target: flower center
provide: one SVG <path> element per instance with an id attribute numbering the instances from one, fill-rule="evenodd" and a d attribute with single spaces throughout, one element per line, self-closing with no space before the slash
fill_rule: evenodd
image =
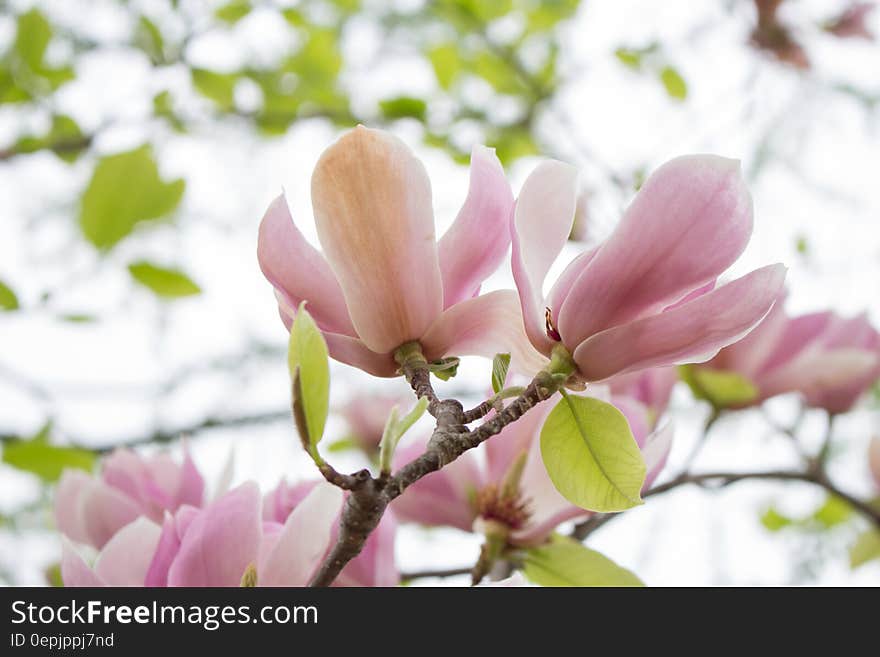
<path id="1" fill-rule="evenodd" d="M 481 518 L 498 522 L 514 530 L 524 527 L 529 518 L 530 514 L 528 507 L 528 501 L 524 500 L 519 490 L 512 494 L 495 484 L 489 484 L 477 493 L 476 504 L 478 513 Z"/>
<path id="2" fill-rule="evenodd" d="M 549 307 L 545 307 L 545 329 L 548 336 L 555 341 L 561 342 L 561 336 L 555 327 L 553 322 L 551 309 Z"/>

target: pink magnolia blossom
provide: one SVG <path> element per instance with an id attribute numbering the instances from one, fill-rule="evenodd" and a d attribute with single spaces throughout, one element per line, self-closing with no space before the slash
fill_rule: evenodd
<path id="1" fill-rule="evenodd" d="M 341 409 L 341 414 L 348 424 L 352 437 L 361 448 L 368 452 L 374 452 L 378 449 L 388 417 L 394 407 L 405 408 L 410 404 L 409 398 L 401 395 L 377 394 L 359 394 L 348 400 Z"/>
<path id="2" fill-rule="evenodd" d="M 540 430 L 555 401 L 548 399 L 485 444 L 482 462 L 477 450 L 471 450 L 440 470 L 425 477 L 408 488 L 391 506 L 401 520 L 432 526 L 451 526 L 467 531 L 478 531 L 483 522 L 490 520 L 505 525 L 510 529 L 509 542 L 515 545 L 530 545 L 543 542 L 559 524 L 568 520 L 590 516 L 590 512 L 571 504 L 555 488 L 546 471 L 540 452 Z M 613 397 L 611 401 L 626 416 L 647 465 L 646 488 L 654 481 L 664 466 L 671 446 L 672 432 L 670 424 L 653 432 L 650 414 L 645 406 L 634 399 Z M 499 495 L 503 481 L 513 465 L 525 453 L 526 459 L 519 486 L 519 495 L 513 500 Z M 400 450 L 395 459 L 402 463 L 416 457 L 425 447 L 421 444 L 414 444 Z"/>
<path id="3" fill-rule="evenodd" d="M 107 544 L 97 558 L 94 567 L 90 568 L 69 542 L 65 541 L 62 562 L 62 578 L 67 586 L 239 586 L 247 569 L 252 566 L 256 569 L 258 586 L 304 586 L 330 548 L 333 526 L 342 503 L 342 491 L 324 482 L 313 487 L 283 522 L 263 521 L 259 488 L 251 481 L 230 491 L 202 509 L 184 505 L 174 514 L 166 513 L 162 527 L 142 516 L 119 531 Z"/>
<path id="4" fill-rule="evenodd" d="M 836 413 L 847 412 L 880 376 L 880 336 L 864 315 L 846 319 L 831 312 L 817 312 L 792 318 L 787 315 L 780 300 L 762 324 L 743 340 L 724 349 L 703 367 L 736 372 L 750 381 L 758 389 L 757 403 L 776 395 L 791 392 L 800 392 L 810 406 Z"/>
<path id="5" fill-rule="evenodd" d="M 263 274 L 274 285 L 283 321 L 289 326 L 300 302 L 305 301 L 325 337 L 332 357 L 378 376 L 394 376 L 398 368 L 392 353 L 407 341 L 419 341 L 428 360 L 449 355 L 491 355 L 509 349 L 516 360 L 533 358 L 521 336 L 518 304 L 512 291 L 498 291 L 479 296 L 480 283 L 497 268 L 509 247 L 509 223 L 514 201 L 500 163 L 491 149 L 478 146 L 472 152 L 470 190 L 454 223 L 438 242 L 435 238 L 430 181 L 422 164 L 402 141 L 390 134 L 360 126 L 348 132 L 322 154 L 313 174 L 311 189 L 314 216 L 323 254 L 308 244 L 292 220 L 283 194 L 271 204 L 260 225 L 257 255 Z"/>
<path id="6" fill-rule="evenodd" d="M 387 587 L 396 586 L 400 580 L 395 559 L 395 545 L 397 522 L 392 511 L 386 511 L 377 527 L 369 536 L 360 554 L 349 562 L 334 582 L 334 586 L 357 587 Z M 302 501 L 319 482 L 314 480 L 299 483 L 292 486 L 283 481 L 264 498 L 263 520 L 281 522 L 294 512 Z M 335 543 L 338 533 L 338 512 L 334 519 L 331 542 Z"/>
<path id="7" fill-rule="evenodd" d="M 618 397 L 629 397 L 639 402 L 645 406 L 655 423 L 666 410 L 674 387 L 679 380 L 676 368 L 672 367 L 660 367 L 622 375 L 610 379 L 607 384 L 612 394 Z"/>
<path id="8" fill-rule="evenodd" d="M 869 17 L 876 7 L 876 2 L 854 2 L 838 16 L 825 26 L 826 31 L 840 38 L 860 38 L 872 41 L 876 38 L 867 25 Z"/>
<path id="9" fill-rule="evenodd" d="M 612 235 L 599 246 L 576 257 L 561 274 L 546 298 L 543 293 L 544 279 L 569 235 L 577 197 L 576 171 L 571 167 L 555 160 L 543 163 L 527 178 L 516 204 L 513 223 L 513 272 L 519 292 L 526 332 L 534 347 L 547 357 L 560 342 L 572 356 L 581 379 L 591 382 L 652 367 L 707 360 L 721 348 L 747 335 L 767 314 L 783 284 L 786 269 L 781 265 L 766 266 L 715 290 L 715 279 L 736 260 L 747 244 L 752 228 L 752 203 L 736 161 L 703 155 L 679 157 L 663 165 L 645 182 Z"/>
<path id="10" fill-rule="evenodd" d="M 203 498 L 204 481 L 187 451 L 180 466 L 165 452 L 146 459 L 127 449 L 118 449 L 103 461 L 100 477 L 94 477 L 81 470 L 65 470 L 60 480 L 55 497 L 55 520 L 60 531 L 74 541 L 87 544 L 100 549 L 120 530 L 140 516 L 144 516 L 157 523 L 161 522 L 165 511 L 175 511 L 182 505 L 201 506 Z"/>

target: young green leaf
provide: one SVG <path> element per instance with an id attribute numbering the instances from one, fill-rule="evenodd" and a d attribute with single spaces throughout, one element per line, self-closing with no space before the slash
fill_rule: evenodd
<path id="1" fill-rule="evenodd" d="M 318 443 L 322 438 L 329 409 L 329 372 L 328 349 L 323 336 L 302 301 L 297 311 L 296 317 L 291 328 L 288 353 L 288 365 L 293 384 L 293 407 L 304 446 L 314 457 Z"/>
<path id="2" fill-rule="evenodd" d="M 875 528 L 871 528 L 866 530 L 857 538 L 855 543 L 850 549 L 850 566 L 854 569 L 870 561 L 880 558 L 880 530 Z"/>
<path id="3" fill-rule="evenodd" d="M 762 514 L 760 520 L 762 524 L 768 531 L 775 532 L 792 525 L 795 521 L 788 517 L 782 514 L 774 508 L 770 507 Z"/>
<path id="4" fill-rule="evenodd" d="M 731 371 L 719 370 L 691 365 L 684 365 L 679 367 L 679 373 L 681 378 L 690 388 L 695 397 L 709 402 L 716 408 L 735 408 L 748 404 L 757 399 L 759 392 L 756 386 L 746 378 L 735 372 Z"/>
<path id="5" fill-rule="evenodd" d="M 599 586 L 622 587 L 640 587 L 645 585 L 636 575 L 599 553 L 569 539 L 561 539 L 549 544 L 529 549 L 526 553 L 524 565 L 524 573 L 527 578 L 536 584 L 547 587 L 582 587 Z"/>
<path id="6" fill-rule="evenodd" d="M 688 91 L 686 82 L 682 77 L 677 70 L 669 66 L 665 66 L 660 72 L 660 79 L 664 86 L 668 95 L 672 98 L 678 100 L 684 100 L 687 96 Z"/>
<path id="7" fill-rule="evenodd" d="M 420 397 L 414 407 L 403 418 L 399 418 L 399 412 L 397 406 L 393 407 L 386 423 L 380 445 L 380 466 L 382 472 L 390 472 L 393 455 L 401 438 L 424 413 L 428 405 L 428 398 Z"/>
<path id="8" fill-rule="evenodd" d="M 234 24 L 249 14 L 252 8 L 250 2 L 246 0 L 232 0 L 218 8 L 215 12 L 215 16 L 220 20 L 229 24 Z"/>
<path id="9" fill-rule="evenodd" d="M 492 369 L 492 389 L 497 395 L 504 387 L 509 368 L 511 356 L 508 352 L 503 354 L 496 354 L 493 360 Z"/>
<path id="10" fill-rule="evenodd" d="M 221 73 L 201 68 L 191 68 L 191 76 L 194 87 L 203 95 L 216 103 L 221 109 L 228 110 L 233 108 L 235 88 L 239 79 L 239 75 L 235 73 Z"/>
<path id="11" fill-rule="evenodd" d="M 139 261 L 129 265 L 128 270 L 135 281 L 148 288 L 158 296 L 166 298 L 178 298 L 187 296 L 198 295 L 201 291 L 200 287 L 181 271 L 176 269 L 161 267 L 145 261 Z"/>
<path id="12" fill-rule="evenodd" d="M 17 297 L 13 290 L 6 285 L 3 281 L 0 281 L 0 310 L 5 311 L 11 311 L 19 309 L 19 302 Z"/>
<path id="13" fill-rule="evenodd" d="M 460 363 L 460 359 L 456 357 L 446 357 L 428 364 L 429 371 L 433 373 L 437 378 L 443 381 L 447 381 L 452 378 L 457 374 L 457 370 Z"/>
<path id="14" fill-rule="evenodd" d="M 400 96 L 398 97 L 386 99 L 379 102 L 380 109 L 384 118 L 390 120 L 409 117 L 424 121 L 427 110 L 427 104 L 425 100 L 419 98 L 407 96 Z"/>
<path id="15" fill-rule="evenodd" d="M 134 150 L 104 157 L 98 163 L 82 199 L 79 223 L 85 237 L 96 247 L 103 250 L 109 249 L 132 232 L 138 223 L 160 218 L 175 209 L 183 196 L 185 182 L 181 179 L 166 182 L 161 179 L 150 147 L 146 145 Z"/>
<path id="16" fill-rule="evenodd" d="M 566 394 L 550 413 L 541 431 L 541 452 L 546 469 L 555 487 L 564 497 L 577 506 L 599 512 L 621 511 L 642 504 L 640 493 L 646 474 L 646 467 L 626 419 L 621 412 L 612 405 L 594 398 Z"/>

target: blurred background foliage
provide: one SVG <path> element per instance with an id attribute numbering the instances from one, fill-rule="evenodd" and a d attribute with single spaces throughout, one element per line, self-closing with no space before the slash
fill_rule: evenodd
<path id="1" fill-rule="evenodd" d="M 623 167 L 594 156 L 593 149 L 578 139 L 577 117 L 590 93 L 607 94 L 609 87 L 584 85 L 587 64 L 568 56 L 580 34 L 571 30 L 590 2 L 574 0 L 276 0 L 162 0 L 26 1 L 0 0 L 0 179 L 15 180 L 37 160 L 35 187 L 42 203 L 19 205 L 1 220 L 35 229 L 35 240 L 5 245 L 10 251 L 40 252 L 34 263 L 53 261 L 50 281 L 0 260 L 0 336 L 12 318 L 30 315 L 84 332 L 112 318 L 68 295 L 71 286 L 85 283 L 89 296 L 110 288 L 110 298 L 122 299 L 119 313 L 131 312 L 129 295 L 140 291 L 155 295 L 154 322 L 131 340 L 151 340 L 170 328 L 170 307 L 223 285 L 191 270 L 192 241 L 180 237 L 181 248 L 166 248 L 174 235 L 200 221 L 217 222 L 209 213 L 188 211 L 185 200 L 195 184 L 192 172 L 174 164 L 172 154 L 195 141 L 234 141 L 242 152 L 284 137 L 305 124 L 340 129 L 360 123 L 404 130 L 453 162 L 465 165 L 476 142 L 494 147 L 505 166 L 537 155 L 579 160 L 593 189 L 586 189 L 573 240 L 591 240 L 585 217 L 602 217 L 602 204 L 610 198 L 614 213 L 639 185 L 649 162 Z M 121 443 L 136 445 L 161 443 L 219 428 L 245 433 L 265 423 L 288 421 L 289 413 L 282 403 L 240 413 L 184 412 L 145 431 L 107 438 L 59 426 L 54 400 L 65 392 L 47 381 L 52 365 L 27 373 L 4 362 L 17 346 L 0 337 L 0 405 L 7 405 L 0 426 L 6 479 L 10 468 L 32 474 L 47 484 L 57 479 L 62 467 L 94 468 L 96 456 Z M 849 2 L 819 10 L 824 20 L 777 14 L 780 2 L 716 0 L 716 11 L 695 32 L 710 31 L 715 24 L 736 25 L 742 49 L 758 49 L 754 61 L 856 103 L 870 124 L 880 100 L 880 83 L 871 88 L 829 76 L 813 77 L 798 40 L 852 36 L 843 23 Z M 658 38 L 616 43 L 608 52 L 618 85 L 653 85 L 673 107 L 687 103 L 694 88 L 674 49 Z M 242 387 L 260 378 L 267 362 L 282 363 L 283 341 L 250 334 L 227 350 L 167 372 L 162 381 L 137 392 L 157 404 L 207 371 L 224 371 Z M 47 527 L 47 485 L 2 507 L 0 530 L 21 533 Z M 791 127 L 784 112 L 761 123 L 748 166 L 753 179 L 771 159 L 790 155 L 777 149 L 777 138 Z M 769 530 L 832 528 L 848 520 L 825 504 L 804 519 L 769 508 L 760 519 Z M 137 73 L 138 97 L 117 103 L 112 92 L 126 80 L 112 77 L 101 88 L 99 57 L 123 59 Z M 97 398 L 91 412 L 100 414 L 127 383 L 109 389 L 77 385 L 76 374 L 65 371 L 66 389 Z M 37 400 L 43 417 L 15 420 L 16 394 Z M 110 269 L 123 275 L 126 289 L 87 286 Z M 237 37 L 259 31 L 268 26 L 266 47 L 242 47 Z M 13 582 L 28 578 L 10 571 L 11 547 L 0 558 L 0 577 Z M 791 251 L 806 259 L 812 247 L 807 233 L 797 234 Z M 400 64 L 408 85 L 387 84 Z M 50 232 L 53 249 L 40 251 L 43 230 Z M 217 189 L 218 205 L 236 190 Z M 150 239 L 155 230 L 166 236 L 158 248 Z M 364 33 L 378 47 L 358 48 Z M 256 216 L 240 218 L 255 233 Z M 5 195 L 16 193 L 17 181 L 2 188 Z M 211 317 L 196 328 L 211 333 Z M 45 224 L 63 226 L 56 236 Z M 383 82 L 371 85 L 373 70 Z M 637 10 L 625 19 L 638 22 Z"/>

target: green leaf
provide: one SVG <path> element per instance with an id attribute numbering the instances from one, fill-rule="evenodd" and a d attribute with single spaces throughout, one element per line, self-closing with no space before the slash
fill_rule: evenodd
<path id="1" fill-rule="evenodd" d="M 47 424 L 36 434 L 29 439 L 7 442 L 3 448 L 2 461 L 15 468 L 35 474 L 47 482 L 53 482 L 57 480 L 65 468 L 73 468 L 91 471 L 97 459 L 97 453 L 81 448 L 54 446 L 49 443 L 49 437 L 51 430 L 51 425 Z"/>
<path id="2" fill-rule="evenodd" d="M 449 89 L 463 68 L 463 63 L 456 45 L 451 43 L 446 43 L 430 49 L 427 53 L 428 58 L 433 68 L 438 82 L 443 89 Z"/>
<path id="3" fill-rule="evenodd" d="M 541 431 L 541 453 L 548 473 L 555 487 L 568 500 L 579 507 L 599 512 L 617 512 L 642 504 L 640 493 L 646 476 L 646 468 L 639 449 L 624 415 L 612 405 L 594 398 L 564 394 L 563 398 L 550 413 Z"/>
<path id="4" fill-rule="evenodd" d="M 776 509 L 771 507 L 766 510 L 762 515 L 760 520 L 762 524 L 768 531 L 775 532 L 780 530 L 793 524 L 794 521 L 790 518 L 779 513 Z"/>
<path id="5" fill-rule="evenodd" d="M 508 372 L 511 358 L 509 353 L 497 354 L 493 359 L 492 370 L 492 375 L 491 382 L 494 393 L 499 393 L 504 387 Z"/>
<path id="6" fill-rule="evenodd" d="M 460 363 L 459 357 L 446 357 L 428 364 L 428 369 L 439 379 L 443 381 L 447 381 L 456 376 L 458 367 Z"/>
<path id="7" fill-rule="evenodd" d="M 11 311 L 16 310 L 20 307 L 18 299 L 16 295 L 11 288 L 10 288 L 0 279 L 0 310 L 7 311 Z"/>
<path id="8" fill-rule="evenodd" d="M 692 365 L 684 365 L 679 367 L 679 373 L 681 378 L 691 389 L 695 397 L 710 402 L 714 407 L 719 408 L 741 407 L 750 403 L 757 399 L 759 392 L 755 385 L 738 373 L 732 371 L 718 370 Z"/>
<path id="9" fill-rule="evenodd" d="M 158 296 L 168 298 L 177 298 L 201 294 L 201 288 L 184 273 L 178 269 L 162 267 L 145 261 L 140 261 L 129 264 L 128 269 L 130 274 L 137 282 L 151 290 Z"/>
<path id="10" fill-rule="evenodd" d="M 379 102 L 380 109 L 385 119 L 391 120 L 403 118 L 415 118 L 423 121 L 426 115 L 427 105 L 425 101 L 419 98 L 403 96 L 383 100 Z"/>
<path id="11" fill-rule="evenodd" d="M 678 71 L 670 66 L 664 66 L 660 72 L 660 79 L 664 86 L 668 95 L 677 100 L 684 100 L 688 95 L 687 84 Z"/>
<path id="12" fill-rule="evenodd" d="M 185 182 L 181 179 L 166 182 L 161 179 L 150 147 L 146 145 L 134 150 L 105 157 L 99 161 L 82 199 L 79 223 L 85 237 L 98 249 L 109 249 L 129 234 L 138 223 L 163 217 L 177 207 L 184 192 Z"/>
<path id="13" fill-rule="evenodd" d="M 223 110 L 231 110 L 234 106 L 234 91 L 240 75 L 236 73 L 222 73 L 200 68 L 191 68 L 191 74 L 192 82 L 196 89 L 203 95 L 213 101 Z"/>
<path id="14" fill-rule="evenodd" d="M 590 549 L 570 539 L 566 539 L 530 549 L 526 552 L 524 564 L 524 574 L 531 582 L 547 587 L 582 587 L 599 586 L 622 587 L 641 587 L 645 584 L 632 572 L 620 566 L 600 553 Z"/>
<path id="15" fill-rule="evenodd" d="M 52 29 L 46 18 L 38 9 L 34 8 L 18 17 L 15 43 L 14 48 L 19 57 L 32 71 L 37 72 L 42 69 L 44 55 L 52 35 Z"/>
<path id="16" fill-rule="evenodd" d="M 142 15 L 139 19 L 135 30 L 134 41 L 135 46 L 142 50 L 150 59 L 153 64 L 161 64 L 165 61 L 164 40 L 161 32 L 155 23 L 147 17 Z"/>
<path id="17" fill-rule="evenodd" d="M 382 472 L 390 472 L 394 453 L 401 438 L 424 413 L 428 406 L 428 398 L 420 397 L 414 407 L 403 418 L 399 418 L 398 406 L 393 407 L 387 420 L 380 443 L 380 466 Z"/>
<path id="18" fill-rule="evenodd" d="M 250 2 L 246 0 L 233 0 L 215 10 L 215 16 L 220 20 L 230 24 L 234 24 L 249 14 L 252 8 Z"/>
<path id="19" fill-rule="evenodd" d="M 298 428 L 305 447 L 312 454 L 316 454 L 316 448 L 323 435 L 325 425 L 329 410 L 329 373 L 328 350 L 323 336 L 302 301 L 297 311 L 296 317 L 291 328 L 288 355 L 288 364 L 294 391 L 293 405 Z"/>
<path id="20" fill-rule="evenodd" d="M 834 527 L 843 523 L 850 519 L 853 515 L 853 509 L 847 502 L 840 498 L 833 495 L 829 495 L 821 506 L 813 514 L 813 519 L 828 528 Z"/>
<path id="21" fill-rule="evenodd" d="M 870 528 L 862 533 L 856 540 L 850 549 L 850 566 L 854 569 L 870 561 L 880 558 L 880 530 L 874 528 Z"/>
<path id="22" fill-rule="evenodd" d="M 626 66 L 632 69 L 637 70 L 641 67 L 643 54 L 641 51 L 622 47 L 617 49 L 614 53 L 618 60 Z"/>

